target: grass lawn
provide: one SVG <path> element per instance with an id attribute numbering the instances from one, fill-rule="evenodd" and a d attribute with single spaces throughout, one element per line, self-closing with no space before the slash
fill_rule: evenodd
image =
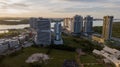
<path id="1" fill-rule="evenodd" d="M 113 22 L 112 31 L 112 36 L 115 37 L 120 38 L 120 29 L 119 31 L 120 27 L 120 22 Z M 97 26 L 93 28 L 94 30 L 94 32 L 96 32 L 100 34 L 102 34 L 102 26 Z"/>
<path id="2" fill-rule="evenodd" d="M 35 53 L 39 53 L 37 52 L 41 53 L 45 53 L 49 50 L 44 48 L 40 48 L 28 47 L 30 48 L 26 48 L 21 51 L 16 55 L 15 56 L 11 55 L 13 56 L 9 55 L 11 56 L 6 56 L 0 63 L 0 67 L 30 67 L 29 64 L 25 63 L 25 60 L 31 55 Z M 75 57 L 75 52 L 73 52 L 58 50 L 52 49 L 51 53 L 49 54 L 50 58 L 53 58 L 49 60 L 48 64 L 44 65 L 41 66 L 43 67 L 62 67 L 62 65 L 65 59 L 74 59 Z"/>
<path id="3" fill-rule="evenodd" d="M 26 48 L 18 52 L 15 53 L 17 54 L 13 54 L 5 57 L 0 61 L 0 67 L 31 67 L 30 64 L 25 63 L 25 60 L 30 56 L 35 53 L 46 53 L 50 50 L 46 48 L 37 47 L 39 48 L 32 47 L 28 47 L 30 48 Z M 64 60 L 75 60 L 76 52 L 74 51 L 58 50 L 59 49 L 51 49 L 50 53 L 49 54 L 49 55 L 51 59 L 49 61 L 48 59 L 48 64 L 42 64 L 41 67 L 62 67 Z M 83 39 L 77 38 L 70 36 L 63 36 L 64 44 L 64 45 L 75 48 L 75 49 L 78 48 L 84 49 L 88 51 L 92 51 L 89 49 L 93 49 L 94 45 L 93 45 L 88 41 Z M 85 56 L 81 56 L 80 59 L 82 63 L 95 63 L 96 61 L 95 57 L 91 55 L 87 55 Z"/>
<path id="4" fill-rule="evenodd" d="M 89 44 L 89 42 L 88 41 L 81 38 L 80 37 L 78 38 L 70 36 L 63 36 L 64 44 L 65 45 L 72 46 L 70 47 L 80 48 L 85 47 L 83 45 L 87 43 Z M 90 45 L 91 45 L 91 44 L 90 43 Z"/>
<path id="5" fill-rule="evenodd" d="M 96 58 L 92 55 L 83 55 L 85 56 L 80 56 L 80 59 L 81 63 L 84 63 L 82 64 L 87 63 L 97 63 Z"/>
<path id="6" fill-rule="evenodd" d="M 97 64 L 93 65 L 86 65 L 83 67 L 104 67 L 104 65 L 100 64 Z"/>

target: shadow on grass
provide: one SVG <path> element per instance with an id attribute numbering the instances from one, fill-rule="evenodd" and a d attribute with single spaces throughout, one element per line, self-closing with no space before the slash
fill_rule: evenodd
<path id="1" fill-rule="evenodd" d="M 23 53 L 22 49 L 21 51 L 17 51 L 13 53 L 10 54 L 9 57 L 14 57 L 20 55 L 22 53 Z"/>
<path id="2" fill-rule="evenodd" d="M 0 63 L 4 60 L 5 56 L 0 56 Z"/>
<path id="3" fill-rule="evenodd" d="M 29 67 L 42 67 L 42 64 L 37 62 L 33 63 L 28 64 L 31 66 Z"/>
<path id="4" fill-rule="evenodd" d="M 71 51 L 75 51 L 76 48 L 65 45 L 52 45 L 45 47 L 50 49 L 49 50 L 53 49 L 62 50 Z"/>

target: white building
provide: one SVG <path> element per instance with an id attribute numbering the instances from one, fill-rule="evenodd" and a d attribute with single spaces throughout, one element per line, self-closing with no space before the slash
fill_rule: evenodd
<path id="1" fill-rule="evenodd" d="M 106 64 L 109 61 L 115 65 L 115 67 L 120 67 L 120 51 L 116 50 L 116 49 L 113 49 L 106 46 L 104 47 L 103 50 L 100 51 L 95 49 L 95 50 L 93 50 L 93 53 L 97 54 L 97 55 L 100 55 L 106 58 L 106 60 L 104 60 Z M 107 60 L 107 61 L 106 61 Z"/>
<path id="2" fill-rule="evenodd" d="M 18 38 L 20 45 L 23 45 L 26 40 L 26 39 L 25 35 L 19 35 Z"/>
<path id="3" fill-rule="evenodd" d="M 19 45 L 20 47 L 18 39 L 10 39 L 6 41 L 10 42 L 9 43 L 9 48 L 14 49 L 18 47 Z"/>
<path id="4" fill-rule="evenodd" d="M 54 26 L 54 30 L 55 36 L 54 44 L 63 44 L 63 42 L 61 34 L 62 30 L 61 23 L 60 22 L 56 22 Z"/>
<path id="5" fill-rule="evenodd" d="M 3 55 L 1 54 L 7 51 L 9 47 L 8 46 L 8 42 L 3 39 L 1 40 L 0 41 L 0 55 Z"/>
<path id="6" fill-rule="evenodd" d="M 33 45 L 33 43 L 29 42 L 25 41 L 27 42 L 23 42 L 25 43 L 21 46 L 23 47 L 26 48 L 24 47 L 29 47 Z"/>
<path id="7" fill-rule="evenodd" d="M 120 51 L 118 50 L 107 47 L 106 47 L 102 49 L 105 50 L 103 51 L 109 52 L 109 53 L 114 55 L 116 58 L 120 58 Z"/>

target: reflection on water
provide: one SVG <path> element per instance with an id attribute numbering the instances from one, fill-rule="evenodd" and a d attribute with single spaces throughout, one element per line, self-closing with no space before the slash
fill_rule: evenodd
<path id="1" fill-rule="evenodd" d="M 5 20 L 3 21 L 8 21 L 12 22 L 13 21 L 20 22 L 22 20 Z"/>
<path id="2" fill-rule="evenodd" d="M 93 26 L 103 26 L 103 21 L 93 21 Z M 115 20 L 112 22 L 120 22 L 120 20 Z"/>
<path id="3" fill-rule="evenodd" d="M 1 29 L 0 33 L 7 33 L 8 31 L 9 30 L 4 30 L 2 31 Z"/>
<path id="4" fill-rule="evenodd" d="M 0 30 L 3 29 L 22 29 L 26 27 L 29 27 L 29 24 L 23 24 L 19 25 L 0 25 Z"/>
<path id="5" fill-rule="evenodd" d="M 22 29 L 26 27 L 29 27 L 29 24 L 22 24 L 20 25 L 0 25 L 0 33 L 5 33 L 9 31 L 6 29 Z"/>
<path id="6" fill-rule="evenodd" d="M 29 24 L 22 24 L 20 25 L 0 25 L 0 33 L 2 33 L 6 32 L 6 28 L 7 29 L 22 29 L 26 27 L 29 27 Z M 93 26 L 102 26 L 103 25 L 103 21 L 93 21 Z M 54 24 L 56 23 L 51 23 L 51 27 L 54 27 Z M 114 20 L 114 22 L 120 22 L 120 20 Z M 61 22 L 61 23 L 63 27 L 63 22 Z M 5 31 L 3 31 L 4 29 Z"/>
<path id="7" fill-rule="evenodd" d="M 102 26 L 103 25 L 103 21 L 93 21 L 93 26 Z"/>
<path id="8" fill-rule="evenodd" d="M 103 25 L 103 21 L 93 21 L 93 26 L 102 26 Z M 54 24 L 56 23 L 51 23 L 51 27 L 54 27 Z M 63 26 L 63 22 L 61 22 L 62 27 Z"/>

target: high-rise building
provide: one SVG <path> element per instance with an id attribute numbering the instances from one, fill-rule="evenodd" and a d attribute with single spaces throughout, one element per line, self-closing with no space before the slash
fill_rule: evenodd
<path id="1" fill-rule="evenodd" d="M 89 16 L 88 16 L 84 18 L 84 33 L 86 33 L 88 35 L 92 33 L 93 32 L 92 28 L 93 24 L 93 17 Z"/>
<path id="2" fill-rule="evenodd" d="M 61 23 L 60 22 L 56 22 L 54 26 L 54 30 L 55 36 L 54 44 L 63 44 L 63 42 L 61 34 L 62 30 Z"/>
<path id="3" fill-rule="evenodd" d="M 102 36 L 104 40 L 108 40 L 111 39 L 112 33 L 112 26 L 113 20 L 113 16 L 104 16 L 103 28 L 102 32 Z"/>
<path id="4" fill-rule="evenodd" d="M 65 18 L 63 24 L 64 26 L 62 27 L 70 32 L 72 31 L 72 22 L 73 18 Z"/>
<path id="5" fill-rule="evenodd" d="M 38 18 L 30 18 L 29 23 L 30 23 L 30 27 L 36 29 L 36 19 Z"/>
<path id="6" fill-rule="evenodd" d="M 68 28 L 68 24 L 69 18 L 64 18 L 63 24 L 63 28 L 66 29 L 67 26 Z"/>
<path id="7" fill-rule="evenodd" d="M 72 27 L 71 25 L 72 29 L 72 32 L 75 34 L 80 34 L 82 32 L 83 22 L 83 17 L 78 15 L 75 15 L 73 18 L 72 23 Z"/>
<path id="8" fill-rule="evenodd" d="M 36 44 L 43 44 L 43 45 L 48 45 L 51 44 L 51 24 L 50 24 L 50 20 L 45 18 L 35 18 L 35 19 L 32 19 L 31 23 L 30 23 L 31 25 L 30 26 L 32 26 L 32 27 L 35 31 L 34 32 L 36 32 L 35 40 L 34 40 Z M 32 25 L 33 24 L 33 25 Z"/>

